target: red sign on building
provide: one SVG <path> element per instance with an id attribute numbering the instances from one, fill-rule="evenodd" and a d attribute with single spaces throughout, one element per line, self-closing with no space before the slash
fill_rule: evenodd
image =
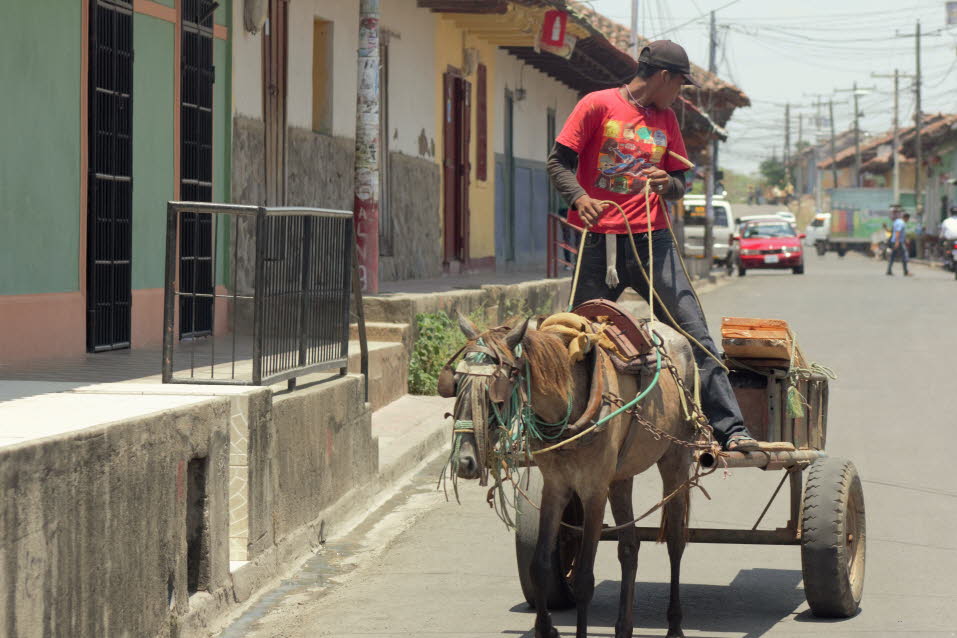
<path id="1" fill-rule="evenodd" d="M 564 12 L 556 10 L 549 10 L 544 15 L 544 21 L 541 36 L 541 43 L 548 46 L 559 47 L 564 44 L 568 15 Z"/>

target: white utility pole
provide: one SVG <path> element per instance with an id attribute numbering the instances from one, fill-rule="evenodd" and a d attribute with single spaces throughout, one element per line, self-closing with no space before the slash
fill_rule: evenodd
<path id="1" fill-rule="evenodd" d="M 705 200 L 706 217 L 703 252 L 706 273 L 710 272 L 713 263 L 714 225 L 714 219 L 713 200 L 715 188 L 717 165 L 717 154 L 718 142 L 716 136 L 711 145 L 709 162 L 710 166 L 707 172 Z M 716 74 L 716 55 L 717 41 L 715 12 L 711 10 L 710 20 L 709 67 L 709 73 Z"/>
<path id="2" fill-rule="evenodd" d="M 916 76 L 912 74 L 900 73 L 898 69 L 895 69 L 893 74 L 882 74 L 872 73 L 872 77 L 879 78 L 893 78 L 894 82 L 893 137 L 892 149 L 893 165 L 893 175 L 892 182 L 894 203 L 900 204 L 900 169 L 899 165 L 900 143 L 899 116 L 900 112 L 899 107 L 899 81 L 901 77 L 910 78 L 915 78 Z"/>

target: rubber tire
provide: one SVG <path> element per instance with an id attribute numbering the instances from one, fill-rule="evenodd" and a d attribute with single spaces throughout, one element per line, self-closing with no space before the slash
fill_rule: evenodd
<path id="1" fill-rule="evenodd" d="M 802 570 L 807 601 L 813 614 L 818 617 L 837 618 L 849 618 L 857 613 L 863 592 L 866 551 L 866 527 L 862 484 L 855 466 L 848 460 L 825 456 L 813 463 L 808 471 L 803 503 L 801 548 Z M 849 568 L 847 535 L 849 531 L 854 534 L 857 549 L 853 568 Z M 856 530 L 846 530 L 848 509 L 851 502 L 856 503 Z M 860 570 L 854 583 L 851 579 L 851 570 Z"/>
<path id="2" fill-rule="evenodd" d="M 820 256 L 824 256 L 827 252 L 827 248 L 825 244 L 821 243 L 817 243 L 816 246 L 816 250 L 818 255 Z"/>
<path id="3" fill-rule="evenodd" d="M 516 498 L 516 522 L 515 536 L 517 565 L 520 584 L 525 599 L 534 610 L 535 590 L 531 575 L 531 570 L 538 538 L 539 526 L 539 510 L 519 494 Z M 559 533 L 559 540 L 552 553 L 547 600 L 547 608 L 555 610 L 569 609 L 575 606 L 574 593 L 571 584 L 564 574 L 559 547 L 565 542 L 572 542 L 579 536 L 563 527 Z M 543 483 L 541 472 L 533 466 L 522 478 L 519 484 L 530 500 L 537 504 L 541 502 Z M 563 518 L 569 524 L 580 525 L 582 521 L 581 507 L 576 497 L 566 508 Z"/>
<path id="4" fill-rule="evenodd" d="M 796 275 L 800 275 L 804 274 L 805 270 L 804 265 L 800 265 L 802 266 L 793 267 L 792 269 L 792 273 Z"/>
<path id="5" fill-rule="evenodd" d="M 739 261 L 738 266 L 738 276 L 741 277 L 745 276 L 747 271 Z"/>

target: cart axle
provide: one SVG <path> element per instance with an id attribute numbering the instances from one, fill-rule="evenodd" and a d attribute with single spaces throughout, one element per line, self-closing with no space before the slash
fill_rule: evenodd
<path id="1" fill-rule="evenodd" d="M 788 528 L 780 528 L 773 530 L 719 529 L 703 528 L 693 528 L 689 530 L 688 541 L 694 543 L 767 545 L 800 545 L 801 541 L 797 534 L 796 530 Z M 637 540 L 655 542 L 658 538 L 660 530 L 656 527 L 636 527 Z M 618 540 L 619 531 L 604 531 L 600 540 Z"/>

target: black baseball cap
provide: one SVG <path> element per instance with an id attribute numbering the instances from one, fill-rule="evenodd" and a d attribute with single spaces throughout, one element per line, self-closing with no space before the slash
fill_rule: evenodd
<path id="1" fill-rule="evenodd" d="M 649 43 L 639 52 L 638 62 L 684 75 L 684 84 L 700 86 L 692 76 L 690 62 L 686 52 L 682 46 L 670 40 L 659 40 Z"/>

